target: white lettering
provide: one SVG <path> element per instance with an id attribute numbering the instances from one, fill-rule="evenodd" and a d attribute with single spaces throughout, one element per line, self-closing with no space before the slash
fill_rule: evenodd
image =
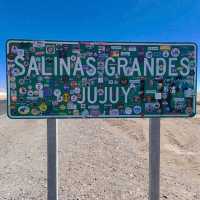
<path id="1" fill-rule="evenodd" d="M 73 71 L 73 76 L 76 76 L 76 74 L 79 70 L 81 72 L 81 76 L 84 76 L 84 74 L 81 61 L 79 56 L 78 58 L 77 56 L 77 59 L 75 64 L 74 73 Z"/>
<path id="2" fill-rule="evenodd" d="M 29 67 L 28 71 L 27 76 L 30 76 L 31 72 L 34 71 L 35 71 L 36 75 L 39 75 L 38 67 L 34 56 L 31 56 Z"/>
<path id="3" fill-rule="evenodd" d="M 115 66 L 111 67 L 110 66 L 111 72 L 109 72 L 108 67 L 110 65 L 108 65 L 110 61 L 114 64 L 115 61 L 114 58 L 110 57 L 106 59 L 105 64 L 105 71 L 108 76 L 113 76 L 115 73 Z"/>
<path id="4" fill-rule="evenodd" d="M 60 74 L 62 77 L 63 73 L 63 68 L 64 68 L 66 73 L 67 73 L 68 76 L 70 76 L 70 57 L 67 57 L 67 66 L 64 59 L 62 58 L 60 58 Z"/>
<path id="5" fill-rule="evenodd" d="M 182 67 L 185 68 L 181 70 L 180 73 L 182 76 L 187 76 L 188 75 L 190 71 L 189 64 L 189 59 L 185 57 L 186 58 L 182 58 L 180 62 Z M 187 62 L 187 64 L 184 63 Z"/>
<path id="6" fill-rule="evenodd" d="M 96 73 L 96 67 L 91 63 L 92 62 L 90 61 L 95 62 L 95 58 L 93 57 L 88 57 L 86 61 L 86 63 L 90 68 L 90 70 L 87 70 L 87 74 L 90 76 L 94 76 Z"/>
<path id="7" fill-rule="evenodd" d="M 175 68 L 175 64 L 171 63 L 178 60 L 176 59 L 178 58 L 169 58 L 169 76 L 177 76 L 178 75 Z M 173 71 L 174 68 L 175 71 Z"/>
<path id="8" fill-rule="evenodd" d="M 144 58 L 144 76 L 147 76 L 147 68 L 150 73 L 152 77 L 153 75 L 154 77 L 154 58 L 151 58 L 151 62 L 149 64 L 149 60 L 146 58 Z"/>
<path id="9" fill-rule="evenodd" d="M 24 57 L 22 56 L 16 56 L 14 61 L 17 66 L 21 68 L 21 72 L 18 73 L 17 76 L 21 76 L 24 75 L 25 71 L 25 69 L 24 65 L 19 62 L 19 60 L 20 60 L 24 61 Z"/>

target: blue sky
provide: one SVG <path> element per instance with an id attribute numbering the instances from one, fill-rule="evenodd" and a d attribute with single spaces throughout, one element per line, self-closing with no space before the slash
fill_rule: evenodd
<path id="1" fill-rule="evenodd" d="M 5 47 L 6 40 L 10 38 L 21 39 L 40 39 L 63 40 L 80 40 L 131 41 L 135 42 L 146 41 L 169 42 L 195 42 L 200 46 L 200 28 L 199 24 L 200 14 L 200 0 L 160 0 L 125 0 L 121 1 L 111 0 L 104 0 L 98 1 L 90 0 L 86 1 L 76 0 L 71 1 L 63 0 L 49 1 L 36 0 L 32 1 L 26 0 L 15 1 L 5 0 L 1 0 L 0 7 L 0 65 L 0 91 L 5 90 L 6 86 Z M 198 81 L 198 87 L 200 90 L 200 78 Z M 198 74 L 200 74 L 200 70 L 198 66 Z M 199 53 L 198 58 L 200 57 Z"/>

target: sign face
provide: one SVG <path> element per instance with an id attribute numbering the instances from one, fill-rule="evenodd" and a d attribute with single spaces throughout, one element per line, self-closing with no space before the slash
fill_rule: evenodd
<path id="1" fill-rule="evenodd" d="M 123 43 L 101 42 L 78 42 L 10 40 L 7 43 L 7 73 L 8 107 L 8 116 L 11 118 L 78 118 L 87 117 L 91 118 L 98 117 L 187 117 L 194 116 L 196 111 L 196 86 L 197 46 L 192 43 Z"/>

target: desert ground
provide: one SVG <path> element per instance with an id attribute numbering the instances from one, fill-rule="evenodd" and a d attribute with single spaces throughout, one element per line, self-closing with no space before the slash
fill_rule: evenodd
<path id="1" fill-rule="evenodd" d="M 59 200 L 148 200 L 148 129 L 149 119 L 92 119 L 64 120 L 58 120 L 59 128 L 58 132 L 59 142 Z M 46 142 L 46 120 L 12 120 L 7 117 L 5 113 L 5 103 L 1 103 L 0 128 L 0 200 L 43 200 L 47 199 L 47 162 L 46 151 L 47 147 Z M 200 200 L 200 119 L 199 114 L 196 117 L 188 119 L 161 119 L 161 199 L 178 200 Z M 197 112 L 200 113 L 200 105 Z"/>

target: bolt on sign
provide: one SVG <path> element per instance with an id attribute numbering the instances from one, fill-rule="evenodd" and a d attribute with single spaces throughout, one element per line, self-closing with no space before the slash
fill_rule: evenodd
<path id="1" fill-rule="evenodd" d="M 101 42 L 75 42 L 53 41 L 41 41 L 9 40 L 7 43 L 7 70 L 8 116 L 12 118 L 75 118 L 86 117 L 90 118 L 97 117 L 190 117 L 195 115 L 196 109 L 196 86 L 197 46 L 192 43 L 135 43 Z"/>

